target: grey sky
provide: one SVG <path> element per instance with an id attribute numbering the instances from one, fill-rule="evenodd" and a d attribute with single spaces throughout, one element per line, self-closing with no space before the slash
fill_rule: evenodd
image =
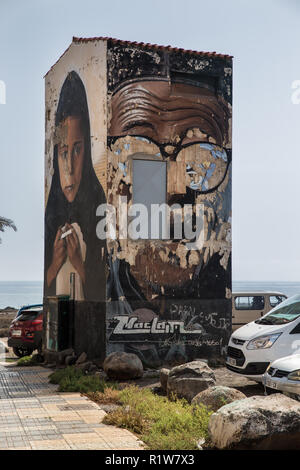
<path id="1" fill-rule="evenodd" d="M 3 234 L 0 249 L 0 280 L 37 280 L 43 278 L 43 234 L 44 86 L 43 76 L 69 45 L 73 36 L 107 36 L 206 51 L 213 51 L 234 55 L 233 160 L 233 278 L 237 280 L 300 280 L 300 246 L 299 242 L 300 224 L 300 148 L 299 143 L 300 105 L 293 105 L 291 99 L 293 80 L 300 80 L 300 0 L 208 0 L 125 0 L 0 0 L 0 79 L 7 83 L 6 105 L 0 104 L 0 215 L 14 219 L 19 232 L 7 231 Z"/>

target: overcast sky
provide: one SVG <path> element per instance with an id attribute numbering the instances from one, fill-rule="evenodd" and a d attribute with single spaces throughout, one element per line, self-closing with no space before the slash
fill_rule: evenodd
<path id="1" fill-rule="evenodd" d="M 117 38 L 234 55 L 233 116 L 233 280 L 259 280 L 300 281 L 300 106 L 292 103 L 292 83 L 300 78 L 300 0 L 152 0 L 0 0 L 0 79 L 6 83 L 6 104 L 0 104 L 0 215 L 14 219 L 19 231 L 6 230 L 1 236 L 0 255 L 0 280 L 41 280 L 43 276 L 44 86 L 43 76 L 69 45 L 73 36 L 109 36 Z"/>

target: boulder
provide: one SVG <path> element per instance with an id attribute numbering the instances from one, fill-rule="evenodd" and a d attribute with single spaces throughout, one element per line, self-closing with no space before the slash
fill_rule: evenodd
<path id="1" fill-rule="evenodd" d="M 250 450 L 300 450 L 300 403 L 282 394 L 273 394 L 269 396 L 256 396 L 233 402 L 220 408 L 217 412 L 211 415 L 209 423 L 209 432 L 212 445 L 216 448 L 221 449 Z"/>
<path id="2" fill-rule="evenodd" d="M 161 369 L 160 370 L 160 379 L 161 387 L 164 392 L 167 392 L 167 385 L 169 373 L 170 372 L 169 369 L 163 368 Z"/>
<path id="3" fill-rule="evenodd" d="M 60 365 L 65 364 L 65 360 L 67 356 L 71 356 L 74 355 L 74 350 L 71 348 L 67 349 L 66 349 L 59 352 L 58 357 L 58 361 Z"/>
<path id="4" fill-rule="evenodd" d="M 65 365 L 68 366 L 74 365 L 76 361 L 76 356 L 74 355 L 69 355 L 65 357 Z"/>
<path id="5" fill-rule="evenodd" d="M 103 364 L 103 368 L 108 377 L 112 379 L 123 380 L 143 377 L 143 366 L 141 361 L 137 355 L 131 353 L 119 352 L 115 352 L 107 356 Z"/>
<path id="6" fill-rule="evenodd" d="M 86 362 L 87 360 L 87 354 L 84 352 L 82 352 L 78 358 L 76 362 L 76 365 L 82 364 Z"/>
<path id="7" fill-rule="evenodd" d="M 215 385 L 215 377 L 214 373 L 205 362 L 195 360 L 172 368 L 169 373 L 167 384 L 167 394 L 169 395 L 175 394 L 180 398 L 184 398 L 189 401 L 190 401 L 200 392 Z"/>
<path id="8" fill-rule="evenodd" d="M 195 396 L 192 400 L 192 404 L 198 404 L 196 405 L 202 404 L 214 411 L 216 411 L 223 406 L 237 400 L 245 399 L 247 397 L 243 393 L 236 389 L 230 387 L 222 386 L 213 386 L 201 392 Z"/>

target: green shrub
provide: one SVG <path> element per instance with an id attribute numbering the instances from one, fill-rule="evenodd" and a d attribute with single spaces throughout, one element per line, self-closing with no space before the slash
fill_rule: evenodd
<path id="1" fill-rule="evenodd" d="M 104 380 L 96 376 L 82 376 L 78 378 L 73 378 L 66 377 L 61 380 L 59 384 L 59 391 L 64 392 L 78 392 L 82 393 L 93 392 L 99 391 L 103 393 L 105 386 Z"/>
<path id="2" fill-rule="evenodd" d="M 202 405 L 193 406 L 184 400 L 180 399 L 174 399 L 171 401 L 166 397 L 158 396 L 148 389 L 139 389 L 136 387 L 128 387 L 120 392 L 119 400 L 122 404 L 122 408 L 106 415 L 103 422 L 126 428 L 137 433 L 150 449 L 155 450 L 196 450 L 198 441 L 202 438 L 207 439 L 208 435 L 207 431 L 208 427 L 209 418 L 212 412 Z"/>
<path id="3" fill-rule="evenodd" d="M 37 355 L 31 355 L 29 356 L 25 356 L 21 358 L 17 361 L 17 366 L 23 366 L 21 367 L 28 366 L 35 366 L 39 364 L 40 362 L 38 359 Z"/>
<path id="4" fill-rule="evenodd" d="M 97 392 L 103 393 L 106 387 L 114 388 L 116 384 L 110 383 L 105 381 L 99 377 L 94 375 L 85 375 L 83 371 L 73 366 L 69 366 L 69 367 L 62 369 L 57 370 L 49 376 L 50 383 L 57 384 L 59 385 L 58 391 L 63 392 L 78 392 L 82 393 Z"/>
<path id="5" fill-rule="evenodd" d="M 106 415 L 103 421 L 104 423 L 114 425 L 121 428 L 125 428 L 139 435 L 143 435 L 149 427 L 149 423 L 143 416 L 143 415 L 137 412 L 133 409 L 127 409 L 123 407 L 118 409 Z"/>
<path id="6" fill-rule="evenodd" d="M 50 383 L 55 384 L 60 384 L 60 382 L 64 379 L 68 379 L 73 380 L 78 379 L 84 375 L 82 370 L 71 366 L 65 368 L 57 370 L 50 375 L 49 378 Z"/>
<path id="7" fill-rule="evenodd" d="M 120 392 L 117 388 L 117 385 L 113 384 L 110 384 L 112 385 L 106 387 L 103 392 L 95 391 L 97 392 L 91 392 L 87 393 L 87 397 L 91 399 L 93 401 L 100 404 L 119 404 L 120 402 Z"/>

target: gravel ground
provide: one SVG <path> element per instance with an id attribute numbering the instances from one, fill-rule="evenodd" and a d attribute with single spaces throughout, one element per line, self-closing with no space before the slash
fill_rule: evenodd
<path id="1" fill-rule="evenodd" d="M 238 389 L 248 397 L 256 395 L 264 395 L 264 388 L 261 384 L 257 383 L 237 374 L 232 373 L 225 367 L 220 367 L 216 368 L 212 368 L 215 374 L 216 378 L 216 384 L 230 387 Z M 142 388 L 156 388 L 160 387 L 159 372 L 156 373 L 156 377 L 151 377 L 151 375 L 154 375 L 154 371 L 146 371 L 143 378 L 129 381 L 124 381 L 120 383 L 126 385 L 130 384 L 138 386 Z"/>

